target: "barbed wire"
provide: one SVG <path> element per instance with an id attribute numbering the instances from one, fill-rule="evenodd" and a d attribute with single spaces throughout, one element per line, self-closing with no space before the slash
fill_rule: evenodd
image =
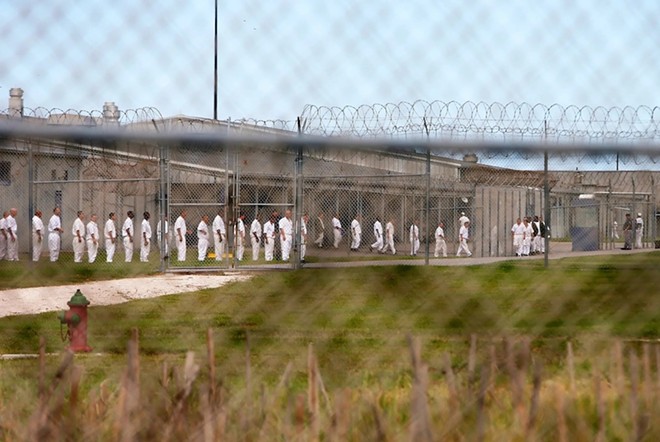
<path id="1" fill-rule="evenodd" d="M 0 109 L 0 115 L 16 118 L 18 117 L 30 119 L 44 120 L 45 124 L 64 125 L 97 126 L 102 126 L 107 125 L 110 121 L 125 126 L 159 120 L 163 119 L 162 115 L 158 109 L 154 107 L 146 107 L 121 110 L 117 109 L 110 120 L 104 114 L 104 112 L 99 110 L 84 110 L 37 107 L 35 108 L 24 108 L 20 110 L 10 108 Z"/>
<path id="2" fill-rule="evenodd" d="M 470 140 L 486 139 L 567 142 L 576 141 L 605 142 L 610 143 L 624 140 L 628 142 L 656 142 L 660 140 L 660 107 L 641 106 L 637 107 L 568 106 L 521 103 L 450 102 L 418 100 L 414 102 L 406 102 L 339 107 L 306 105 L 301 114 L 303 132 L 307 134 L 330 136 L 417 138 L 425 137 Z"/>

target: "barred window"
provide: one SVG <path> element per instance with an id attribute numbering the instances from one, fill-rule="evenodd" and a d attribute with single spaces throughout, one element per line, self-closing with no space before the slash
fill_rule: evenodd
<path id="1" fill-rule="evenodd" d="M 0 161 L 0 185 L 8 186 L 11 185 L 11 162 L 7 161 Z"/>

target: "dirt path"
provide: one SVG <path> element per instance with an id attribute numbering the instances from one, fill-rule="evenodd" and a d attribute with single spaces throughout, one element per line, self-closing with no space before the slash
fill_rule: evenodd
<path id="1" fill-rule="evenodd" d="M 0 291 L 0 317 L 24 314 L 32 314 L 51 311 L 58 311 L 68 309 L 67 303 L 79 288 L 92 306 L 116 304 L 138 299 L 151 298 L 171 294 L 183 293 L 202 289 L 219 287 L 230 282 L 247 280 L 252 276 L 245 274 L 213 275 L 203 274 L 165 274 L 156 276 L 92 282 L 82 284 L 58 286 L 4 290 Z"/>

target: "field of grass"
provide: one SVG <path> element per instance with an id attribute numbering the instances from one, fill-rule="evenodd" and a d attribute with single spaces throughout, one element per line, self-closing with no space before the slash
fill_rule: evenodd
<path id="1" fill-rule="evenodd" d="M 341 269 L 305 269 L 298 271 L 256 273 L 251 280 L 215 289 L 90 309 L 89 344 L 100 354 L 77 355 L 66 376 L 55 376 L 61 355 L 42 357 L 43 366 L 36 360 L 1 361 L 0 412 L 11 417 L 3 426 L 6 435 L 20 436 L 19 427 L 34 428 L 34 403 L 38 401 L 40 376 L 52 379 L 53 398 L 70 402 L 74 384 L 80 413 L 89 413 L 106 394 L 103 403 L 111 412 L 95 414 L 98 433 L 111 436 L 119 423 L 139 425 L 116 411 L 126 406 L 126 395 L 139 390 L 140 413 L 152 413 L 149 423 L 134 429 L 143 436 L 167 428 L 175 441 L 182 395 L 187 420 L 201 433 L 244 435 L 246 440 L 257 440 L 263 430 L 281 440 L 310 440 L 320 434 L 328 440 L 359 440 L 383 436 L 383 440 L 407 440 L 413 430 L 450 438 L 527 439 L 530 431 L 542 440 L 563 440 L 592 439 L 601 433 L 608 438 L 660 435 L 660 353 L 660 252 L 642 254 L 563 259 L 546 270 L 540 260 L 512 261 L 491 265 L 463 267 L 428 267 L 406 266 Z M 44 352 L 61 352 L 60 326 L 53 312 L 39 315 L 3 318 L 0 322 L 0 353 L 37 353 L 41 336 L 45 338 Z M 139 333 L 139 357 L 126 349 L 133 329 Z M 127 383 L 132 369 L 141 382 L 138 388 Z M 196 355 L 195 362 L 185 361 L 188 350 Z M 75 273 L 56 278 L 76 279 Z M 211 418 L 212 430 L 204 426 Z"/>

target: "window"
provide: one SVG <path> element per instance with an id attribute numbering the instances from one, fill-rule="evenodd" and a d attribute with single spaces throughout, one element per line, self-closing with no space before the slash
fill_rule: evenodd
<path id="1" fill-rule="evenodd" d="M 7 161 L 0 161 L 0 185 L 3 185 L 7 186 L 11 185 L 11 162 Z"/>

